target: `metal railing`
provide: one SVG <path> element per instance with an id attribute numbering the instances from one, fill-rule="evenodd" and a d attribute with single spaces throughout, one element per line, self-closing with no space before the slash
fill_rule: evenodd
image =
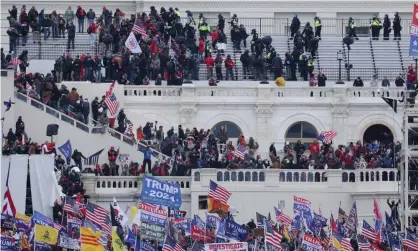
<path id="1" fill-rule="evenodd" d="M 40 110 L 45 112 L 50 115 L 79 129 L 89 134 L 108 134 L 116 139 L 117 139 L 136 148 L 137 149 L 146 147 L 146 145 L 140 142 L 136 142 L 136 140 L 131 137 L 121 133 L 113 129 L 106 126 L 96 126 L 97 122 L 90 118 L 89 119 L 90 124 L 85 124 L 85 123 L 63 113 L 39 101 L 29 97 L 21 92 L 15 92 L 15 97 L 20 100 Z M 155 157 L 159 159 L 171 159 L 167 156 L 157 150 L 153 150 L 156 155 Z"/>

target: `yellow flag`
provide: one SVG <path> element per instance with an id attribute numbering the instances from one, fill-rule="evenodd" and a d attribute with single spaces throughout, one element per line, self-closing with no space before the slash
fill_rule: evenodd
<path id="1" fill-rule="evenodd" d="M 102 251 L 105 249 L 104 248 L 98 241 L 101 235 L 101 231 L 95 232 L 92 229 L 84 227 L 80 227 L 81 239 L 81 251 Z"/>
<path id="2" fill-rule="evenodd" d="M 341 244 L 338 240 L 337 238 L 333 237 L 332 238 L 333 240 L 332 244 L 333 242 L 333 247 L 341 251 L 344 251 L 344 249 Z"/>
<path id="3" fill-rule="evenodd" d="M 38 242 L 39 242 L 52 245 L 56 245 L 57 244 L 58 236 L 58 231 L 52 227 L 48 226 L 44 226 L 37 224 L 35 226 L 35 241 Z"/>
<path id="4" fill-rule="evenodd" d="M 135 206 L 131 206 L 128 211 L 127 214 L 129 216 L 129 220 L 128 224 L 129 226 L 133 224 L 134 220 L 135 217 L 138 211 L 138 208 Z"/>
<path id="5" fill-rule="evenodd" d="M 112 229 L 112 243 L 113 251 L 125 251 L 124 246 L 124 245 L 116 231 L 117 227 L 115 226 L 113 226 Z"/>
<path id="6" fill-rule="evenodd" d="M 30 216 L 27 216 L 21 213 L 16 213 L 15 218 L 19 219 L 26 222 L 30 222 L 31 218 Z"/>
<path id="7" fill-rule="evenodd" d="M 287 242 L 290 242 L 291 239 L 287 228 L 288 227 L 284 226 L 283 233 L 283 235 L 287 238 Z"/>

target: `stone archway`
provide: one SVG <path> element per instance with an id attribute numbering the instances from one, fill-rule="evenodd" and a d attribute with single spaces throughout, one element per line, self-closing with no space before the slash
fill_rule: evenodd
<path id="1" fill-rule="evenodd" d="M 365 130 L 362 138 L 364 143 L 371 143 L 371 141 L 378 140 L 376 141 L 383 142 L 393 142 L 394 138 L 393 132 L 386 125 L 380 124 L 375 124 L 370 126 Z"/>

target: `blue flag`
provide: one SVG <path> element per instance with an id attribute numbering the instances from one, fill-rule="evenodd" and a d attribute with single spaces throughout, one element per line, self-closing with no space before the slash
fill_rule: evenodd
<path id="1" fill-rule="evenodd" d="M 71 140 L 66 140 L 68 141 L 61 146 L 57 148 L 64 156 L 66 160 L 68 165 L 70 164 L 72 152 L 72 147 L 70 141 Z"/>
<path id="2" fill-rule="evenodd" d="M 36 224 L 46 226 L 54 227 L 54 222 L 48 217 L 37 211 L 34 211 L 34 213 L 32 217 L 31 218 L 31 226 L 34 227 L 35 225 Z"/>
<path id="3" fill-rule="evenodd" d="M 248 238 L 248 231 L 246 227 L 233 221 L 229 219 L 226 219 L 225 222 L 225 235 L 226 237 L 240 241 L 246 241 Z"/>
<path id="4" fill-rule="evenodd" d="M 141 201 L 147 203 L 161 205 L 176 209 L 180 208 L 182 202 L 181 197 L 180 185 L 178 184 L 168 182 L 152 177 L 148 176 L 144 176 L 142 183 L 142 189 L 140 197 Z"/>
<path id="5" fill-rule="evenodd" d="M 135 244 L 136 238 L 132 232 L 131 229 L 128 228 L 128 229 L 125 239 L 125 243 L 128 243 L 132 245 L 130 246 L 134 246 Z"/>

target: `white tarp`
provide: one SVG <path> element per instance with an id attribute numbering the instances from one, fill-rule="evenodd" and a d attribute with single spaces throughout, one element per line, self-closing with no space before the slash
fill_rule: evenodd
<path id="1" fill-rule="evenodd" d="M 53 219 L 52 211 L 52 207 L 55 200 L 59 198 L 57 191 L 57 183 L 54 171 L 54 162 L 53 155 L 33 155 L 29 158 L 30 176 L 31 181 L 32 201 L 33 209 Z"/>

